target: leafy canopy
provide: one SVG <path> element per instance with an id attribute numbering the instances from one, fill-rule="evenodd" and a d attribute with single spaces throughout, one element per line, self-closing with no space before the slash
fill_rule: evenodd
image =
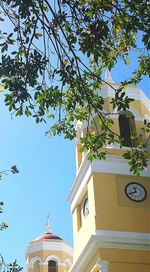
<path id="1" fill-rule="evenodd" d="M 103 83 L 110 84 L 102 80 L 102 71 L 107 67 L 110 71 L 119 60 L 128 65 L 129 61 L 129 53 L 135 50 L 138 60 L 138 67 L 133 73 L 130 78 L 123 82 L 117 89 L 111 86 L 114 91 L 115 96 L 112 101 L 112 107 L 121 110 L 126 111 L 129 107 L 131 99 L 125 95 L 124 88 L 127 84 L 135 84 L 139 82 L 143 75 L 148 75 L 150 70 L 150 65 L 148 51 L 150 47 L 149 34 L 149 19 L 150 9 L 148 1 L 124 0 L 55 0 L 51 1 L 45 0 L 5 0 L 0 2 L 0 19 L 2 26 L 6 23 L 11 26 L 12 31 L 0 31 L 0 37 L 1 41 L 0 45 L 2 54 L 0 65 L 0 73 L 2 85 L 7 92 L 5 95 L 5 102 L 11 112 L 18 116 L 25 114 L 27 117 L 33 116 L 37 123 L 42 122 L 50 122 L 50 128 L 47 132 L 48 136 L 64 133 L 64 137 L 70 139 L 75 138 L 77 133 L 74 126 L 75 120 L 88 123 L 85 137 L 81 137 L 82 150 L 89 150 L 89 159 L 98 158 L 105 158 L 106 152 L 100 150 L 108 143 L 111 144 L 118 142 L 122 146 L 122 140 L 112 129 L 112 120 L 108 115 L 103 113 L 104 103 L 104 99 L 96 91 L 100 88 Z M 137 145 L 138 149 L 132 147 L 130 152 L 126 152 L 124 157 L 130 161 L 131 171 L 138 175 L 144 169 L 147 164 L 147 160 L 143 151 L 146 145 L 140 141 Z M 90 127 L 90 120 L 96 118 L 93 116 L 98 116 L 99 120 L 101 133 L 92 134 Z M 150 125 L 147 123 L 145 129 L 149 132 Z"/>

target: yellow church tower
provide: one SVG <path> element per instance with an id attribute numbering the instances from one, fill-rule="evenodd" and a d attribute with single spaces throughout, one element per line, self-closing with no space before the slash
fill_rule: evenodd
<path id="1" fill-rule="evenodd" d="M 48 217 L 46 222 L 45 233 L 40 236 L 31 242 L 28 246 L 26 254 L 26 271 L 29 272 L 68 272 L 70 268 L 72 265 L 72 257 L 73 251 L 71 247 L 64 242 L 61 238 L 54 234 L 53 235 L 49 226 L 49 217 Z"/>
<path id="2" fill-rule="evenodd" d="M 130 149 L 131 143 L 130 136 L 131 130 L 139 131 L 144 124 L 144 120 L 150 121 L 150 101 L 145 95 L 142 90 L 134 86 L 128 86 L 126 90 L 126 95 L 134 99 L 128 112 L 122 112 L 113 111 L 110 102 L 115 93 L 111 87 L 119 88 L 119 84 L 114 83 L 108 70 L 105 75 L 105 81 L 110 84 L 105 84 L 101 87 L 100 94 L 105 100 L 105 112 L 111 112 L 114 123 L 114 131 L 120 134 L 124 141 L 123 147 L 121 150 L 118 145 L 109 145 L 105 147 L 109 153 L 106 160 L 95 160 L 91 163 L 87 158 L 88 154 L 80 152 L 80 139 L 87 125 L 77 121 L 75 125 L 80 137 L 76 141 L 76 161 L 77 167 L 75 180 L 73 184 L 69 198 L 73 220 L 74 255 L 73 262 L 70 272 L 150 272 L 150 160 L 148 160 L 148 166 L 142 173 L 140 177 L 134 176 L 130 171 L 127 161 L 121 156 L 125 150 Z M 127 113 L 135 117 L 131 120 L 127 117 Z M 146 150 L 150 151 L 150 147 Z"/>

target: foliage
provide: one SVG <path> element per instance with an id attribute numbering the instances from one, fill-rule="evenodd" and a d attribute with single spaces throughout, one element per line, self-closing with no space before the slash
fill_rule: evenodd
<path id="1" fill-rule="evenodd" d="M 18 265 L 16 259 L 14 262 L 7 265 L 6 265 L 4 260 L 1 254 L 0 257 L 0 272 L 19 272 L 23 270 L 23 268 Z"/>
<path id="2" fill-rule="evenodd" d="M 132 153 L 128 151 L 126 151 L 126 153 L 122 156 L 126 159 L 129 160 L 129 165 L 131 166 L 131 170 L 135 175 L 139 176 L 141 171 L 142 171 L 146 168 L 147 164 L 146 159 L 142 151 L 137 150 L 133 150 L 133 152 Z"/>
<path id="3" fill-rule="evenodd" d="M 7 228 L 9 226 L 5 223 L 3 221 L 0 225 L 0 231 L 2 231 L 2 230 Z M 4 203 L 2 202 L 0 202 L 0 213 L 4 212 L 3 211 L 3 207 Z"/>
<path id="4" fill-rule="evenodd" d="M 7 170 L 0 171 L 0 180 L 2 180 L 3 176 L 8 174 L 10 171 L 12 174 L 16 174 L 19 173 L 19 170 L 18 170 L 16 165 L 12 165 L 14 166 L 11 166 L 11 168 Z"/>
<path id="5" fill-rule="evenodd" d="M 18 265 L 16 259 L 13 263 L 7 264 L 6 264 L 2 255 L 0 253 L 0 272 L 18 272 L 22 271 L 23 268 L 22 268 Z M 9 169 L 11 170 L 4 170 L 0 172 L 0 178 L 1 180 L 4 175 L 7 175 L 8 172 L 10 172 L 14 174 L 20 173 L 19 172 L 15 164 L 14 166 L 13 166 Z M 4 230 L 4 229 L 8 228 L 8 227 L 7 223 L 2 222 L 0 225 L 0 231 Z M 3 207 L 4 203 L 2 202 L 0 202 L 0 213 L 4 212 L 3 211 Z"/>
<path id="6" fill-rule="evenodd" d="M 18 170 L 16 165 L 13 165 L 11 168 L 6 170 L 0 171 L 0 179 L 1 181 L 5 174 L 6 176 L 10 171 L 12 174 L 16 174 L 19 173 L 19 170 Z M 3 221 L 0 225 L 0 231 L 2 231 L 2 230 L 7 228 L 9 226 L 4 222 Z M 3 207 L 4 203 L 2 202 L 0 202 L 0 213 L 4 212 L 3 211 Z"/>
<path id="7" fill-rule="evenodd" d="M 149 34 L 149 13 L 150 9 L 148 1 L 124 0 L 55 0 L 51 1 L 45 0 L 2 0 L 0 3 L 1 12 L 0 16 L 2 27 L 5 22 L 12 26 L 12 32 L 0 32 L 2 58 L 0 65 L 0 74 L 3 87 L 7 92 L 5 95 L 5 103 L 11 112 L 18 116 L 25 115 L 34 117 L 37 123 L 42 122 L 50 122 L 50 128 L 47 132 L 48 136 L 64 133 L 65 138 L 72 139 L 76 137 L 76 131 L 74 125 L 75 120 L 88 124 L 86 137 L 81 137 L 82 149 L 90 150 L 89 158 L 104 158 L 107 154 L 103 151 L 98 151 L 109 143 L 122 143 L 122 139 L 113 130 L 108 119 L 108 114 L 104 114 L 104 100 L 97 91 L 103 83 L 109 84 L 114 92 L 114 97 L 111 101 L 113 108 L 126 111 L 129 107 L 131 100 L 124 92 L 124 87 L 128 84 L 135 84 L 139 82 L 143 75 L 148 75 L 150 70 L 150 65 L 148 51 L 150 47 Z M 102 80 L 102 72 L 104 68 L 112 69 L 118 61 L 129 63 L 129 55 L 131 51 L 136 52 L 139 66 L 130 78 L 125 81 L 117 88 Z M 102 133 L 97 132 L 93 135 L 90 129 L 90 120 L 93 120 L 96 115 L 99 119 Z M 136 153 L 136 158 L 140 159 L 142 150 L 139 151 L 132 147 L 130 151 L 130 156 L 127 155 L 123 156 L 127 159 Z M 137 172 L 133 170 L 131 164 L 131 170 L 136 174 L 143 169 L 136 164 Z M 140 37 L 142 43 L 138 46 Z M 143 167 L 145 167 L 146 160 L 145 158 Z"/>

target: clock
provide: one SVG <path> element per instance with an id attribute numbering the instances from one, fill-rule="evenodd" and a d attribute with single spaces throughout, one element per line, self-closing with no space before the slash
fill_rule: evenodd
<path id="1" fill-rule="evenodd" d="M 89 204 L 88 199 L 87 197 L 84 201 L 83 206 L 83 216 L 86 217 L 88 216 L 89 212 Z"/>
<path id="2" fill-rule="evenodd" d="M 133 201 L 140 202 L 145 200 L 147 195 L 147 192 L 144 186 L 136 182 L 132 182 L 132 183 L 127 184 L 125 188 L 125 192 L 128 198 Z"/>

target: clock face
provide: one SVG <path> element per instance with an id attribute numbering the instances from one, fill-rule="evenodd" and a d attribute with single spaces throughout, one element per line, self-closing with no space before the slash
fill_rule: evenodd
<path id="1" fill-rule="evenodd" d="M 127 184 L 125 188 L 125 192 L 129 199 L 134 200 L 132 201 L 140 202 L 145 200 L 147 195 L 147 192 L 144 186 L 138 183 L 134 182 L 132 183 Z"/>
<path id="2" fill-rule="evenodd" d="M 88 199 L 87 197 L 84 201 L 83 206 L 83 213 L 84 217 L 87 217 L 89 213 L 89 204 Z"/>

